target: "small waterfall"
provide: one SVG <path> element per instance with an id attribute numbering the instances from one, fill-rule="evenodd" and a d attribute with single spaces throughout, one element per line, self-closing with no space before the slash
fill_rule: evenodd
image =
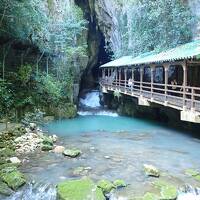
<path id="1" fill-rule="evenodd" d="M 5 199 L 6 200 L 56 200 L 56 190 L 54 186 L 47 184 L 42 184 L 36 183 L 38 184 L 31 183 L 30 184 L 22 189 L 22 190 L 15 193 L 11 196 Z"/>
<path id="2" fill-rule="evenodd" d="M 85 97 L 81 98 L 80 99 L 80 105 L 84 107 L 93 108 L 99 108 L 101 107 L 100 100 L 100 92 L 95 90 L 92 91 L 87 93 L 86 93 Z"/>
<path id="3" fill-rule="evenodd" d="M 92 115 L 105 116 L 117 117 L 118 115 L 117 113 L 110 110 L 105 109 L 100 103 L 100 97 L 102 94 L 97 90 L 93 90 L 84 94 L 83 97 L 80 98 L 80 102 L 79 107 L 80 105 L 80 110 L 78 112 L 79 115 L 84 116 Z"/>

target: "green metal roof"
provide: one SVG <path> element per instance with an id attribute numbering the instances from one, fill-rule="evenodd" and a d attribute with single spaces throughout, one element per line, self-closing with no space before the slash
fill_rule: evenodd
<path id="1" fill-rule="evenodd" d="M 200 58 L 200 40 L 196 40 L 196 41 L 191 42 L 177 47 L 172 49 L 161 52 L 162 53 L 149 52 L 142 54 L 136 57 L 129 56 L 125 56 L 105 64 L 100 67 L 114 67 L 127 66 L 131 66 L 145 64 L 159 63 L 168 62 L 173 62 L 182 60 L 195 58 L 198 59 Z"/>

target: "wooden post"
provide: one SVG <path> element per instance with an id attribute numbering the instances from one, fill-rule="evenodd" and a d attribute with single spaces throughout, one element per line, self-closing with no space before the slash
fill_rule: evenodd
<path id="1" fill-rule="evenodd" d="M 167 64 L 163 64 L 165 76 L 165 84 L 164 82 L 165 86 L 164 85 L 165 88 L 165 104 L 167 104 L 167 92 L 168 86 L 167 88 L 168 82 L 168 76 L 169 64 L 165 63 Z"/>
<path id="2" fill-rule="evenodd" d="M 183 108 L 185 111 L 186 107 L 186 93 L 187 79 L 187 66 L 186 61 L 185 61 L 182 66 L 183 68 Z"/>
<path id="3" fill-rule="evenodd" d="M 121 69 L 119 69 L 119 87 L 121 84 Z"/>
<path id="4" fill-rule="evenodd" d="M 131 91 L 133 95 L 133 91 L 134 81 L 134 68 L 132 68 L 132 80 Z"/>
<path id="5" fill-rule="evenodd" d="M 142 65 L 140 68 L 140 93 L 142 96 L 143 83 L 143 77 L 144 67 Z"/>
<path id="6" fill-rule="evenodd" d="M 155 65 L 150 65 L 151 69 L 151 100 L 153 100 L 153 89 L 154 77 Z"/>
<path id="7" fill-rule="evenodd" d="M 127 69 L 125 67 L 124 71 L 125 83 L 125 90 L 126 92 L 127 82 Z"/>

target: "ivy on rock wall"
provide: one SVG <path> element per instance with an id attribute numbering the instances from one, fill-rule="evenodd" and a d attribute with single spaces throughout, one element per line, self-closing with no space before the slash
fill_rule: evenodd
<path id="1" fill-rule="evenodd" d="M 167 0 L 169 1 L 161 0 L 130 0 L 132 1 L 124 0 L 118 0 L 118 10 L 121 14 L 118 15 L 118 24 L 119 22 L 118 30 L 120 34 L 122 42 L 121 43 L 121 48 L 116 52 L 115 56 L 118 57 L 124 55 L 132 54 L 137 55 L 141 53 L 155 50 L 158 51 L 164 50 L 187 42 L 191 40 L 192 36 L 192 27 L 195 23 L 195 17 L 190 13 L 192 13 L 188 5 L 181 0 Z"/>
<path id="2" fill-rule="evenodd" d="M 73 84 L 79 82 L 81 74 L 81 70 L 86 67 L 87 59 L 87 22 L 83 17 L 83 11 L 70 0 L 15 0 L 2 0 L 0 4 L 0 36 L 1 40 L 0 45 L 0 92 L 8 91 L 0 100 L 0 118 L 5 116 L 22 117 L 26 111 L 33 111 L 38 108 L 50 115 L 54 115 L 60 117 L 73 117 L 76 113 L 76 108 L 73 101 Z M 15 59 L 14 66 L 10 66 L 8 61 L 11 57 L 9 55 L 14 55 L 17 54 Z M 31 54 L 33 62 L 29 62 L 25 58 L 29 51 L 30 53 L 30 48 L 34 49 Z M 5 109 L 5 103 L 10 107 Z M 19 62 L 16 61 L 21 57 Z M 17 65 L 15 63 L 22 63 Z"/>

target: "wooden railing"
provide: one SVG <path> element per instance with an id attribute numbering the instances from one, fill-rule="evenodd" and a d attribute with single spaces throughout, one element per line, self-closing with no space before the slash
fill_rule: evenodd
<path id="1" fill-rule="evenodd" d="M 172 107 L 180 110 L 187 109 L 195 111 L 200 112 L 200 88 L 198 87 L 194 87 L 178 85 L 165 84 L 148 82 L 132 81 L 132 85 L 128 84 L 128 81 L 123 80 L 119 81 L 118 80 L 112 81 L 102 79 L 100 82 L 100 85 L 111 91 L 119 90 L 119 92 L 128 95 L 138 97 L 142 96 L 148 100 L 152 102 L 154 102 Z"/>

